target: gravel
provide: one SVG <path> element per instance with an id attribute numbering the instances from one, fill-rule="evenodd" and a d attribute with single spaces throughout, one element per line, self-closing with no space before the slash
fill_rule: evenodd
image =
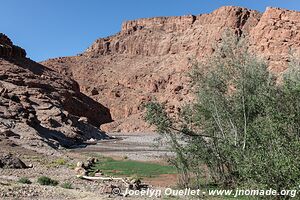
<path id="1" fill-rule="evenodd" d="M 136 133 L 132 134 L 128 133 L 112 133 L 107 135 L 109 135 L 116 138 L 112 140 L 100 141 L 96 145 L 92 145 L 87 147 L 83 149 L 77 149 L 72 151 L 86 153 L 98 153 L 105 156 L 118 157 L 126 157 L 131 160 L 144 161 L 159 161 L 164 160 L 168 157 L 173 156 L 173 154 L 169 149 L 165 139 L 160 139 L 160 135 L 155 133 Z"/>

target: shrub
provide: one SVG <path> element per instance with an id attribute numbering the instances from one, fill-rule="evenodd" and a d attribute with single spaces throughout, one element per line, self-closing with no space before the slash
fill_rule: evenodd
<path id="1" fill-rule="evenodd" d="M 72 184 L 70 182 L 66 182 L 62 184 L 61 187 L 67 189 L 73 189 Z"/>
<path id="2" fill-rule="evenodd" d="M 67 163 L 65 159 L 61 158 L 56 160 L 53 162 L 57 165 L 65 165 Z"/>
<path id="3" fill-rule="evenodd" d="M 215 183 L 230 187 L 240 187 L 266 189 L 271 188 L 279 190 L 286 188 L 294 189 L 300 181 L 300 159 L 297 155 L 300 151 L 300 76 L 299 63 L 295 62 L 283 76 L 283 80 L 279 81 L 269 72 L 265 63 L 249 53 L 246 41 L 235 37 L 225 37 L 210 60 L 204 63 L 196 63 L 191 74 L 197 98 L 195 102 L 183 108 L 177 119 L 171 117 L 165 112 L 164 105 L 154 102 L 146 105 L 146 120 L 151 124 L 156 125 L 158 132 L 170 139 L 172 147 L 177 156 L 174 162 L 176 167 L 185 173 L 193 173 L 199 179 L 203 178 L 203 163 L 210 170 L 208 175 Z M 181 145 L 177 138 L 186 141 L 186 145 Z M 190 178 L 184 181 L 190 183 Z M 204 181 L 198 181 L 199 185 Z"/>
<path id="4" fill-rule="evenodd" d="M 23 177 L 19 179 L 18 182 L 24 184 L 31 184 L 32 183 L 27 177 Z"/>
<path id="5" fill-rule="evenodd" d="M 48 177 L 44 176 L 40 177 L 39 177 L 37 182 L 41 185 L 49 185 L 54 186 L 58 185 L 59 182 Z"/>

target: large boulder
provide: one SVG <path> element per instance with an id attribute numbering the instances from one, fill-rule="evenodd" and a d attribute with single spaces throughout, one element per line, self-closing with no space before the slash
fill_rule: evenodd
<path id="1" fill-rule="evenodd" d="M 3 154 L 5 155 L 0 155 L 0 168 L 13 169 L 22 169 L 27 168 L 26 164 L 18 158 L 14 156 L 11 154 Z"/>

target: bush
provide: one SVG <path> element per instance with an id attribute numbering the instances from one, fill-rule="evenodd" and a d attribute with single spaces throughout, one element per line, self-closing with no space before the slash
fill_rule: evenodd
<path id="1" fill-rule="evenodd" d="M 57 165 L 65 165 L 67 163 L 65 159 L 61 158 L 56 160 L 53 162 Z"/>
<path id="2" fill-rule="evenodd" d="M 73 189 L 72 184 L 70 182 L 66 182 L 62 184 L 61 187 L 67 189 Z"/>
<path id="3" fill-rule="evenodd" d="M 44 176 L 41 177 L 37 179 L 39 180 L 37 182 L 41 185 L 49 185 L 54 186 L 58 185 L 59 182 L 48 177 Z"/>
<path id="4" fill-rule="evenodd" d="M 19 179 L 18 182 L 24 184 L 31 184 L 32 183 L 27 177 L 23 177 Z"/>
<path id="5" fill-rule="evenodd" d="M 174 162 L 180 171 L 192 173 L 200 180 L 204 175 L 211 178 L 215 183 L 228 187 L 238 187 L 266 189 L 272 188 L 278 191 L 287 188 L 291 189 L 296 188 L 300 180 L 299 156 L 300 147 L 300 64 L 295 62 L 283 76 L 283 80 L 277 79 L 269 72 L 265 63 L 249 53 L 246 41 L 232 37 L 225 37 L 223 43 L 216 48 L 216 52 L 208 62 L 202 63 L 195 63 L 194 69 L 191 74 L 197 98 L 195 102 L 183 108 L 179 116 L 179 121 L 167 115 L 163 105 L 153 102 L 146 106 L 146 120 L 151 124 L 156 125 L 158 132 L 170 139 L 173 149 L 176 153 L 177 157 Z M 187 145 L 179 145 L 178 134 L 185 141 Z M 209 174 L 204 174 L 203 164 L 209 168 Z M 191 183 L 190 179 L 185 179 L 186 182 Z M 197 180 L 198 185 L 204 182 Z"/>

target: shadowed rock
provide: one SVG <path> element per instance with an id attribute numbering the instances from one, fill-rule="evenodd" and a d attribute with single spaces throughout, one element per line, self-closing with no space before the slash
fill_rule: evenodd
<path id="1" fill-rule="evenodd" d="M 5 155 L 0 155 L 0 168 L 13 169 L 22 169 L 27 168 L 26 164 L 18 158 L 14 156 L 11 154 L 3 154 Z"/>
<path id="2" fill-rule="evenodd" d="M 25 57 L 26 55 L 25 51 L 14 45 L 4 34 L 0 34 L 0 129 L 7 133 L 11 132 L 20 136 L 18 142 L 33 146 L 39 146 L 38 140 L 46 143 L 53 147 L 65 146 L 67 147 L 82 142 L 91 138 L 102 139 L 107 137 L 99 128 L 102 123 L 112 122 L 109 109 L 80 92 L 78 83 L 66 76 L 33 61 Z M 87 121 L 79 121 L 80 117 L 86 117 Z"/>

